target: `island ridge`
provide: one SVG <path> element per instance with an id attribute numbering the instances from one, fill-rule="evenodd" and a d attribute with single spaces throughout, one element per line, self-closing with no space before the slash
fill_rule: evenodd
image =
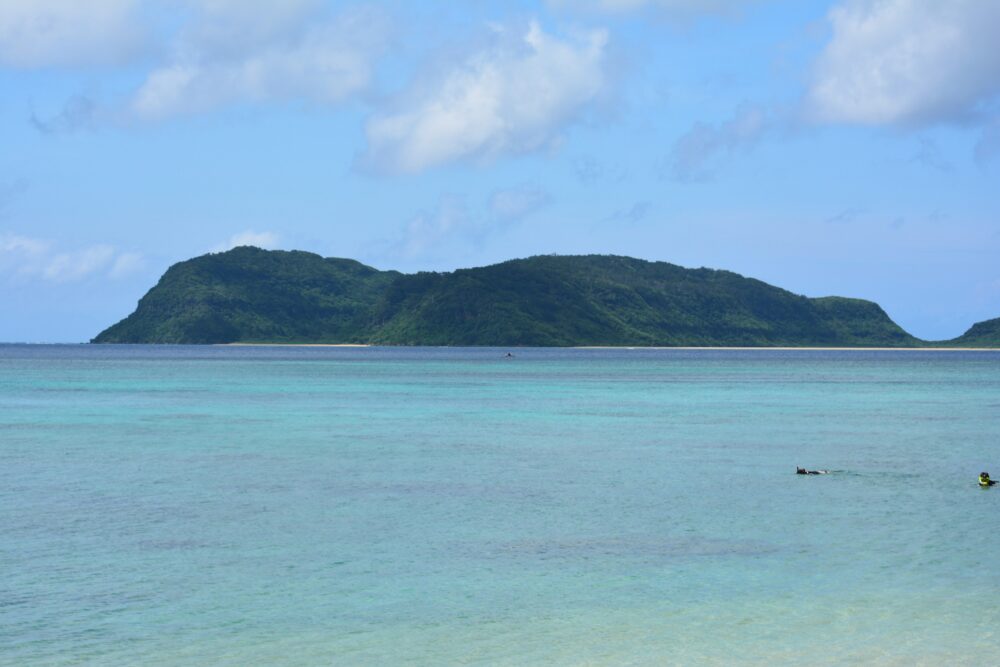
<path id="1" fill-rule="evenodd" d="M 306 343 L 455 346 L 670 346 L 725 347 L 1000 347 L 1000 318 L 975 324 L 965 335 L 949 341 L 927 342 L 908 334 L 874 302 L 842 297 L 810 298 L 728 271 L 686 267 L 619 256 L 539 256 L 446 273 L 381 271 L 350 259 L 326 258 L 304 251 L 270 251 L 244 245 L 226 252 L 209 254 L 172 265 L 140 301 L 134 313 L 95 336 L 92 343 L 220 344 L 225 343 Z"/>

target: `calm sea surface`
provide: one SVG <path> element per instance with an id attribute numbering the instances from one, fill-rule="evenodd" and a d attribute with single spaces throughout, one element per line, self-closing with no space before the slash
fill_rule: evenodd
<path id="1" fill-rule="evenodd" d="M 984 469 L 1000 479 L 1000 353 L 617 350 L 540 350 L 457 349 L 0 346 L 0 665 L 35 665 L 674 664 L 778 664 L 982 665 L 1000 663 L 1000 488 L 980 490 L 975 477 Z M 827 476 L 796 476 L 795 465 L 835 470 Z"/>

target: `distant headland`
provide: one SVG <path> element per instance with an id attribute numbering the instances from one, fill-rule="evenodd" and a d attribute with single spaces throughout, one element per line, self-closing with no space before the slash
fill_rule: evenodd
<path id="1" fill-rule="evenodd" d="M 949 341 L 928 342 L 915 338 L 892 321 L 880 306 L 870 301 L 840 297 L 809 298 L 729 271 L 689 268 L 619 256 L 539 256 L 446 273 L 381 271 L 350 259 L 328 258 L 302 251 L 270 251 L 241 246 L 226 252 L 206 255 L 172 265 L 128 317 L 98 334 L 91 342 L 187 344 L 266 343 L 486 346 L 801 347 L 867 347 L 890 348 L 943 347 L 1000 347 L 1000 318 L 978 323 L 961 336 Z"/>

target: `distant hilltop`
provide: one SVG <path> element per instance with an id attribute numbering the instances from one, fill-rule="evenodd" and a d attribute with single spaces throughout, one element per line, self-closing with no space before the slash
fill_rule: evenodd
<path id="1" fill-rule="evenodd" d="M 381 271 L 350 259 L 326 258 L 303 251 L 270 251 L 241 246 L 227 252 L 206 255 L 172 265 L 140 301 L 134 313 L 94 337 L 93 343 L 217 344 L 222 343 L 360 343 L 389 345 L 512 346 L 683 346 L 1000 347 L 1000 318 L 977 324 L 955 340 L 929 343 L 906 333 L 874 302 L 840 297 L 808 298 L 729 271 L 695 269 L 619 256 L 539 256 L 446 273 Z"/>

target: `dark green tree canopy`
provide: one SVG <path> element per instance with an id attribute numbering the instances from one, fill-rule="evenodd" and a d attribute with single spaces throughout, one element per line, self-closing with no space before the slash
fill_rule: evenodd
<path id="1" fill-rule="evenodd" d="M 447 273 L 404 274 L 378 270 L 349 259 L 323 258 L 313 253 L 240 247 L 223 253 L 206 255 L 173 265 L 139 303 L 136 312 L 99 334 L 93 343 L 367 343 L 393 345 L 546 346 L 865 346 L 910 347 L 925 344 L 897 326 L 875 302 L 837 297 L 809 298 L 727 271 L 694 269 L 618 256 L 540 256 Z M 975 325 L 967 334 L 947 344 L 995 346 L 1000 342 L 1000 319 Z"/>

